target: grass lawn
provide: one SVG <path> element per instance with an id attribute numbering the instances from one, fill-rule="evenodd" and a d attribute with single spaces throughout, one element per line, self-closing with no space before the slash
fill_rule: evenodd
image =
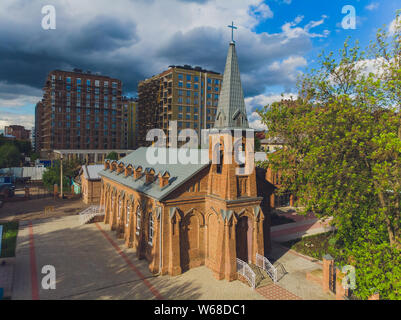
<path id="1" fill-rule="evenodd" d="M 328 232 L 320 234 L 308 236 L 301 239 L 297 239 L 282 243 L 283 245 L 300 253 L 311 257 L 316 259 L 321 260 L 324 255 L 329 254 L 336 260 L 340 259 L 339 254 L 339 249 L 334 246 L 334 232 Z"/>
<path id="2" fill-rule="evenodd" d="M 1 225 L 3 226 L 3 230 L 1 248 L 0 258 L 16 257 L 15 256 L 16 242 L 17 238 L 18 230 L 19 223 L 16 221 L 12 221 L 14 222 L 10 222 L 2 224 Z"/>

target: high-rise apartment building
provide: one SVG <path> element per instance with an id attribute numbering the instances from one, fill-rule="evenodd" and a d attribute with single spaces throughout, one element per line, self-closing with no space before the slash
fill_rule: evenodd
<path id="1" fill-rule="evenodd" d="M 139 83 L 138 90 L 138 108 L 137 115 L 138 119 L 137 138 L 137 146 L 148 146 L 150 143 L 146 141 L 146 135 L 149 130 L 155 128 L 163 129 L 168 136 L 169 121 L 177 121 L 178 131 L 182 129 L 189 128 L 195 129 L 199 133 L 201 129 L 213 128 L 222 82 L 222 75 L 216 72 L 205 70 L 200 67 L 193 67 L 186 65 L 184 66 L 170 66 L 169 69 L 161 73 Z"/>
<path id="2" fill-rule="evenodd" d="M 56 149 L 66 150 L 71 149 L 109 150 L 114 149 L 126 149 L 127 145 L 124 140 L 124 114 L 122 104 L 122 82 L 117 79 L 76 69 L 72 72 L 68 71 L 55 70 L 49 73 L 44 88 L 44 96 L 42 102 L 38 104 L 36 109 L 37 143 L 41 151 L 50 151 Z"/>
<path id="3" fill-rule="evenodd" d="M 137 130 L 138 125 L 137 118 L 137 99 L 133 98 L 128 98 L 124 97 L 123 100 L 123 104 L 124 112 L 126 112 L 127 116 L 127 131 L 128 149 L 135 149 L 138 147 L 136 146 Z"/>
<path id="4" fill-rule="evenodd" d="M 4 134 L 7 136 L 12 136 L 16 138 L 14 139 L 21 140 L 29 140 L 30 138 L 31 131 L 26 129 L 25 128 L 24 126 L 16 125 L 12 125 L 8 126 L 5 126 L 4 130 Z"/>

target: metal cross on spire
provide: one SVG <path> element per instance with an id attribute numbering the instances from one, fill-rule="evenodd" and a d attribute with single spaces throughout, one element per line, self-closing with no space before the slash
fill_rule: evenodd
<path id="1" fill-rule="evenodd" d="M 234 26 L 234 22 L 232 22 L 232 25 L 228 25 L 228 27 L 232 29 L 232 42 L 235 43 L 234 38 L 234 29 L 238 29 L 238 27 Z"/>

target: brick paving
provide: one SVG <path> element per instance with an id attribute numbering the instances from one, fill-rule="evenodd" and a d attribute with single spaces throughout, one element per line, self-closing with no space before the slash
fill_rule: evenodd
<path id="1" fill-rule="evenodd" d="M 268 300 L 302 300 L 301 298 L 293 294 L 287 290 L 275 284 L 270 285 L 259 288 L 256 289 L 256 291 Z"/>
<path id="2" fill-rule="evenodd" d="M 326 232 L 330 231 L 332 228 L 330 224 L 331 219 L 324 221 L 317 219 L 307 219 L 302 221 L 275 226 L 271 228 L 271 236 L 272 240 L 280 242 L 286 241 L 303 237 L 303 236 Z"/>

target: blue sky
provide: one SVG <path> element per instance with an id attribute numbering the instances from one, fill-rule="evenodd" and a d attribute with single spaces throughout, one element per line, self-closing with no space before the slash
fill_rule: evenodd
<path id="1" fill-rule="evenodd" d="M 164 70 L 171 64 L 192 64 L 223 72 L 228 43 L 232 35 L 227 27 L 233 19 L 238 28 L 235 35 L 242 79 L 250 123 L 256 128 L 262 126 L 254 112 L 256 108 L 279 99 L 282 92 L 287 97 L 296 94 L 296 79 L 299 73 L 315 66 L 315 59 L 322 50 L 337 52 L 342 46 L 345 39 L 349 36 L 360 41 L 362 47 L 366 47 L 374 38 L 376 29 L 393 21 L 395 17 L 395 11 L 401 7 L 400 1 L 339 0 L 333 1 L 297 0 L 117 0 L 113 2 L 106 0 L 1 0 L 0 5 L 0 131 L 6 124 L 21 124 L 32 128 L 34 121 L 34 105 L 41 97 L 45 77 L 53 68 L 70 70 L 76 67 L 123 79 L 125 94 L 135 95 L 138 82 Z M 42 7 L 49 4 L 54 5 L 57 11 L 57 29 L 44 31 L 41 27 Z M 343 5 L 352 5 L 356 8 L 357 21 L 356 30 L 344 30 L 340 24 L 345 15 L 341 12 Z"/>

